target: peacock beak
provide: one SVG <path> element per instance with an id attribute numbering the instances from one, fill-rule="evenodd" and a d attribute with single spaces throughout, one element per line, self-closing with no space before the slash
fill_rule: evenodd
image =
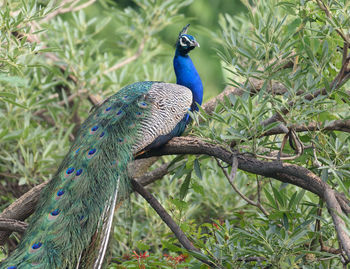
<path id="1" fill-rule="evenodd" d="M 196 41 L 192 41 L 191 44 L 191 46 L 196 47 L 200 47 L 199 43 Z"/>

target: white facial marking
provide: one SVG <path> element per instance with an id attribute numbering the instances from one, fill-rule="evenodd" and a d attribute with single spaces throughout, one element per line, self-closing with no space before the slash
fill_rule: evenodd
<path id="1" fill-rule="evenodd" d="M 186 42 L 190 42 L 191 41 L 187 38 L 189 37 L 183 36 L 180 38 L 180 44 L 182 47 L 186 47 L 187 46 Z"/>

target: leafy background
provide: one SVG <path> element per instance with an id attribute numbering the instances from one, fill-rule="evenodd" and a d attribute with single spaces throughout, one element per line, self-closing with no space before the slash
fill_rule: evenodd
<path id="1" fill-rule="evenodd" d="M 229 147 L 231 140 L 240 141 L 237 147 L 240 151 L 263 155 L 280 148 L 282 136 L 260 138 L 260 135 L 273 126 L 262 127 L 260 122 L 286 107 L 288 100 L 294 103 L 285 119 L 288 124 L 307 124 L 314 121 L 326 123 L 338 119 L 349 119 L 349 98 L 344 87 L 333 89 L 329 84 L 340 69 L 342 41 L 333 29 L 349 29 L 349 4 L 345 1 L 326 1 L 332 8 L 333 20 L 329 20 L 314 1 L 243 1 L 185 0 L 99 1 L 81 10 L 58 15 L 48 20 L 59 2 L 32 1 L 6 1 L 1 4 L 0 15 L 0 187 L 1 211 L 15 199 L 35 185 L 51 178 L 68 149 L 80 120 L 86 118 L 91 106 L 88 100 L 88 93 L 103 99 L 134 81 L 153 80 L 175 82 L 172 66 L 175 39 L 183 25 L 191 23 L 190 31 L 202 46 L 190 54 L 203 80 L 205 88 L 205 101 L 219 94 L 227 85 L 238 86 L 246 92 L 241 96 L 232 96 L 220 104 L 211 116 L 202 111 L 199 116 L 205 119 L 186 132 Z M 158 167 L 161 163 L 172 161 L 171 173 L 148 187 L 198 247 L 204 250 L 204 257 L 227 268 L 341 268 L 340 254 L 322 249 L 321 241 L 330 248 L 338 248 L 336 234 L 330 217 L 318 197 L 297 187 L 240 171 L 236 173 L 235 184 L 244 195 L 255 201 L 259 198 L 268 215 L 248 204 L 234 192 L 215 159 L 203 156 L 162 157 L 151 169 Z M 129 202 L 118 211 L 111 248 L 109 268 L 206 268 L 180 247 L 172 233 L 143 199 L 133 193 Z M 315 165 L 315 155 L 312 147 L 306 148 L 303 155 L 291 162 L 307 167 L 339 191 L 349 193 L 349 134 L 342 132 L 306 132 L 300 134 L 301 141 L 316 148 L 319 165 Z M 115 64 L 134 55 L 140 46 L 144 48 L 136 60 L 114 71 L 107 71 Z M 280 95 L 270 94 L 268 87 L 272 81 L 282 82 L 287 91 Z M 304 95 L 324 87 L 328 90 L 328 94 L 305 103 Z M 262 79 L 264 84 L 259 94 L 249 95 L 253 79 Z M 281 63 L 296 56 L 300 59 L 292 68 L 281 68 Z M 4 258 L 10 245 L 0 250 L 0 258 Z M 78 101 L 72 102 L 69 97 L 75 94 Z M 286 145 L 286 153 L 293 153 L 293 149 Z"/>

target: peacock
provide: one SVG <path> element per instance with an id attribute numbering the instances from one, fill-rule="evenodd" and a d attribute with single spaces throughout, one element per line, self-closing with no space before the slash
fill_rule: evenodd
<path id="1" fill-rule="evenodd" d="M 174 137 L 181 135 L 191 120 L 187 111 L 197 111 L 203 97 L 203 86 L 199 75 L 188 53 L 199 45 L 195 38 L 187 33 L 189 25 L 186 25 L 178 35 L 173 63 L 176 77 L 176 84 L 153 81 L 136 82 L 123 88 L 94 108 L 79 130 L 72 145 L 53 178 L 42 192 L 41 197 L 35 212 L 32 217 L 26 232 L 17 248 L 1 265 L 1 269 L 52 268 L 102 268 L 111 230 L 115 205 L 119 200 L 127 198 L 131 190 L 126 166 L 136 157 L 144 152 L 161 146 Z"/>

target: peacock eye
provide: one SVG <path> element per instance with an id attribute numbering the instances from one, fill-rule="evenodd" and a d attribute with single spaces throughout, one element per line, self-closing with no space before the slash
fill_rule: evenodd
<path id="1" fill-rule="evenodd" d="M 186 43 L 186 41 L 187 41 L 185 37 L 182 37 L 181 41 L 184 43 Z"/>

